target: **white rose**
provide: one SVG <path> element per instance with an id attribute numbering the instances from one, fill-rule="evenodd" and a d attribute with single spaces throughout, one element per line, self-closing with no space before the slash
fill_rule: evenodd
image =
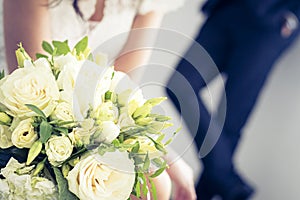
<path id="1" fill-rule="evenodd" d="M 36 116 L 36 113 L 30 110 L 25 104 L 32 104 L 36 106 L 45 113 L 46 117 L 50 115 L 54 109 L 59 99 L 59 91 L 56 83 L 55 78 L 51 72 L 45 67 L 24 67 L 16 70 L 11 74 L 1 83 L 0 88 L 0 95 L 1 103 L 8 108 L 7 113 L 13 116 L 22 117 L 26 116 L 27 117 Z"/>
<path id="2" fill-rule="evenodd" d="M 24 68 L 41 68 L 41 70 L 45 70 L 51 73 L 52 73 L 51 71 L 51 67 L 47 59 L 45 58 L 40 58 L 37 60 L 33 62 L 35 63 L 33 63 L 29 60 L 25 60 L 24 63 Z"/>
<path id="3" fill-rule="evenodd" d="M 0 125 L 0 148 L 4 148 L 2 149 L 8 148 L 12 146 L 13 146 L 11 139 L 12 133 L 9 129 L 9 127 L 4 125 Z"/>
<path id="4" fill-rule="evenodd" d="M 68 53 L 68 54 L 55 57 L 54 58 L 54 65 L 55 69 L 56 69 L 60 71 L 62 71 L 65 67 L 66 66 L 68 65 L 73 66 L 78 66 L 79 62 L 80 63 L 76 58 L 75 56 L 74 56 L 70 53 Z M 80 67 L 81 66 L 77 67 L 80 68 Z"/>
<path id="5" fill-rule="evenodd" d="M 45 145 L 46 153 L 48 157 L 49 162 L 54 166 L 58 166 L 60 165 L 67 159 L 71 156 L 73 150 L 73 146 L 70 140 L 67 136 L 64 135 L 60 136 L 53 135 L 46 143 Z"/>
<path id="6" fill-rule="evenodd" d="M 82 200 L 94 200 L 98 199 L 105 200 L 124 200 L 128 199 L 132 190 L 135 180 L 134 165 L 133 161 L 128 158 L 128 153 L 124 152 L 117 152 L 107 152 L 104 156 L 96 155 L 91 155 L 83 159 L 78 163 L 75 166 L 69 173 L 67 177 L 68 182 L 69 186 L 69 190 Z M 118 167 L 122 166 L 122 168 Z"/>
<path id="7" fill-rule="evenodd" d="M 65 101 L 69 103 L 72 103 L 73 99 L 73 93 L 76 82 L 76 79 L 80 70 L 81 66 L 83 63 L 82 61 L 78 61 L 72 54 L 68 53 L 67 55 L 60 56 L 54 59 L 54 65 L 60 72 L 57 81 L 59 89 L 61 89 L 60 95 L 60 99 L 61 101 Z"/>
<path id="8" fill-rule="evenodd" d="M 90 137 L 95 133 L 96 129 L 94 125 L 95 123 L 93 119 L 89 118 L 87 119 L 86 119 L 80 123 L 80 127 L 77 127 L 73 129 L 71 135 L 74 135 L 75 141 L 77 138 L 80 139 L 83 143 L 84 144 L 89 144 L 90 142 Z"/>
<path id="9" fill-rule="evenodd" d="M 62 102 L 58 104 L 53 112 L 50 117 L 51 117 L 51 119 L 55 120 L 70 121 L 75 121 L 72 109 L 72 107 L 69 103 L 65 102 Z"/>
<path id="10" fill-rule="evenodd" d="M 101 142 L 110 143 L 116 138 L 117 138 L 120 133 L 120 129 L 114 122 L 110 121 L 103 121 L 100 126 L 100 133 L 98 137 L 94 139 L 96 140 L 94 141 Z"/>
<path id="11" fill-rule="evenodd" d="M 33 128 L 32 123 L 35 121 L 31 118 L 29 118 L 19 122 L 19 123 L 14 130 L 13 130 L 11 139 L 13 144 L 14 145 L 19 148 L 30 148 L 33 143 L 38 139 L 38 136 L 36 132 L 34 130 L 34 126 Z"/>
<path id="12" fill-rule="evenodd" d="M 73 90 L 75 86 L 76 79 L 81 67 L 82 63 L 82 62 L 77 60 L 75 57 L 70 54 L 66 54 L 68 55 L 60 57 L 58 59 L 54 61 L 56 67 L 57 66 L 59 68 L 60 72 L 57 80 L 59 88 L 60 89 L 62 89 L 66 91 L 69 90 Z"/>

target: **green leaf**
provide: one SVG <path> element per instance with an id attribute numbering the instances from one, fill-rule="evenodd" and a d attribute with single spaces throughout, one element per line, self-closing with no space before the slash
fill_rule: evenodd
<path id="1" fill-rule="evenodd" d="M 47 58 L 48 60 L 48 56 L 40 53 L 36 53 L 36 57 L 37 59 L 42 58 Z"/>
<path id="2" fill-rule="evenodd" d="M 132 149 L 131 148 L 131 153 L 138 153 L 139 149 L 140 149 L 140 145 L 138 141 L 134 144 L 134 145 Z"/>
<path id="3" fill-rule="evenodd" d="M 0 80 L 4 78 L 5 77 L 5 73 L 3 69 L 0 73 Z"/>
<path id="4" fill-rule="evenodd" d="M 37 106 L 30 104 L 25 104 L 25 106 L 26 106 L 31 110 L 37 114 L 45 119 L 46 119 L 46 115 L 43 113 L 44 112 L 40 110 Z"/>
<path id="5" fill-rule="evenodd" d="M 48 53 L 52 55 L 53 53 L 53 49 L 50 43 L 49 43 L 45 41 L 43 41 L 42 44 L 42 48 Z"/>
<path id="6" fill-rule="evenodd" d="M 155 106 L 159 104 L 167 99 L 166 97 L 156 97 L 158 98 L 153 98 L 146 101 L 145 104 L 152 104 L 150 105 Z"/>
<path id="7" fill-rule="evenodd" d="M 88 37 L 86 36 L 80 40 L 75 46 L 74 49 L 75 47 L 77 55 L 81 54 L 80 53 L 85 51 L 85 50 L 88 46 Z"/>
<path id="8" fill-rule="evenodd" d="M 68 128 L 60 127 L 53 127 L 53 130 L 58 131 L 56 132 L 62 133 L 66 135 L 68 134 Z"/>
<path id="9" fill-rule="evenodd" d="M 152 195 L 153 200 L 158 200 L 157 195 L 156 187 L 152 179 L 150 178 L 149 180 L 151 187 L 150 191 Z"/>
<path id="10" fill-rule="evenodd" d="M 69 49 L 68 42 L 66 41 L 63 42 L 59 41 L 53 41 L 52 43 L 55 48 L 57 48 L 56 53 L 56 55 L 65 55 L 70 52 L 70 47 Z"/>
<path id="11" fill-rule="evenodd" d="M 171 137 L 168 141 L 167 139 L 167 142 L 163 145 L 165 146 L 169 145 L 173 140 Z"/>
<path id="12" fill-rule="evenodd" d="M 161 159 L 163 158 L 155 158 L 151 160 L 154 165 L 159 168 L 163 167 L 164 165 L 165 167 L 165 162 Z"/>
<path id="13" fill-rule="evenodd" d="M 147 153 L 145 158 L 143 167 L 143 171 L 146 172 L 149 170 L 150 165 L 150 161 L 148 153 Z"/>
<path id="14" fill-rule="evenodd" d="M 148 192 L 148 190 L 146 178 L 144 174 L 142 173 L 138 173 L 141 174 L 141 177 L 143 181 L 142 190 L 143 195 L 146 196 Z"/>
<path id="15" fill-rule="evenodd" d="M 33 160 L 38 156 L 42 149 L 43 145 L 41 141 L 38 140 L 34 142 L 30 149 L 28 153 L 26 164 L 26 165 L 30 165 Z"/>
<path id="16" fill-rule="evenodd" d="M 47 141 L 51 136 L 52 130 L 52 126 L 47 122 L 46 121 L 42 121 L 40 125 L 40 130 L 39 134 L 40 136 L 40 140 L 42 143 L 46 143 Z"/>
<path id="17" fill-rule="evenodd" d="M 69 191 L 68 187 L 68 183 L 66 179 L 64 178 L 62 173 L 59 168 L 54 167 L 53 170 L 55 175 L 56 181 L 58 186 L 59 200 L 80 200 L 74 194 Z"/>
<path id="18" fill-rule="evenodd" d="M 141 194 L 141 187 L 140 189 L 141 186 L 139 181 L 137 181 L 135 187 L 136 197 L 140 198 Z"/>
<path id="19" fill-rule="evenodd" d="M 163 167 L 155 171 L 150 177 L 150 178 L 154 178 L 160 175 L 166 168 L 166 167 L 167 166 Z"/>

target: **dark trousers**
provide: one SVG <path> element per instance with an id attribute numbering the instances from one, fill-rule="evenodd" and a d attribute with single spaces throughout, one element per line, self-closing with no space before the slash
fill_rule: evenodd
<path id="1" fill-rule="evenodd" d="M 241 181 L 235 173 L 233 162 L 233 155 L 241 134 L 241 131 L 247 120 L 253 108 L 261 90 L 274 63 L 295 38 L 297 33 L 288 38 L 282 38 L 280 34 L 280 25 L 276 28 L 272 28 L 261 25 L 258 21 L 254 21 L 254 17 L 241 5 L 228 5 L 221 8 L 211 15 L 207 20 L 196 38 L 196 42 L 203 46 L 215 63 L 221 73 L 226 74 L 225 92 L 223 96 L 226 97 L 226 112 L 224 125 L 220 137 L 218 141 L 210 153 L 202 159 L 204 169 L 202 176 L 206 181 L 207 186 L 215 187 L 218 189 L 210 188 L 206 188 L 207 192 L 218 193 L 225 199 L 227 194 L 234 189 L 236 184 Z M 207 84 L 196 68 L 192 65 L 186 59 L 182 59 L 175 70 L 181 74 L 186 78 L 196 94 Z M 201 99 L 197 96 L 198 107 L 200 111 L 200 118 L 195 138 L 196 145 L 200 149 L 210 123 L 211 116 Z M 188 96 L 184 96 L 182 85 L 176 76 L 172 76 L 168 83 L 168 87 L 173 91 L 167 90 L 168 94 L 179 111 L 180 109 L 180 104 L 187 104 L 191 101 Z M 192 45 L 187 52 L 185 58 L 198 55 Z M 182 116 L 185 120 L 191 117 L 187 114 Z M 199 199 L 206 199 L 201 197 L 199 190 L 198 195 Z M 217 120 L 215 120 L 215 126 L 219 126 Z M 211 74 L 210 79 L 215 78 Z M 188 120 L 186 125 L 190 126 Z M 176 100 L 180 98 L 180 103 Z"/>

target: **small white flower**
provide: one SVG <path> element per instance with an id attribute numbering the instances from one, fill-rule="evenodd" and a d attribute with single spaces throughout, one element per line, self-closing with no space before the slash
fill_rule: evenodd
<path id="1" fill-rule="evenodd" d="M 75 121 L 72 109 L 72 107 L 69 103 L 65 102 L 62 102 L 58 104 L 53 112 L 50 117 L 51 117 L 51 119 L 55 120 L 70 121 Z"/>
<path id="2" fill-rule="evenodd" d="M 67 136 L 64 135 L 60 136 L 53 135 L 46 143 L 45 146 L 46 153 L 48 157 L 49 162 L 54 166 L 58 166 L 60 165 L 67 159 L 71 156 L 73 150 L 73 146 L 70 140 Z"/>
<path id="3" fill-rule="evenodd" d="M 76 144 L 76 140 L 77 138 L 83 142 L 83 144 L 90 144 L 90 137 L 94 134 L 96 130 L 95 125 L 94 127 L 95 121 L 93 119 L 89 118 L 87 119 L 83 119 L 85 120 L 80 123 L 80 127 L 73 128 L 72 132 L 71 133 L 72 138 L 74 138 Z"/>
<path id="4" fill-rule="evenodd" d="M 32 126 L 33 120 L 32 118 L 28 118 L 26 119 L 19 122 L 19 123 L 13 131 L 12 134 L 11 140 L 13 144 L 14 145 L 19 148 L 30 148 L 33 143 L 38 139 L 38 135 L 37 134 L 34 130 L 34 127 Z"/>

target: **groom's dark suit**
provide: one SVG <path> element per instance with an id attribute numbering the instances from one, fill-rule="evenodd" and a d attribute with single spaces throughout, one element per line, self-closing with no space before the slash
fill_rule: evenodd
<path id="1" fill-rule="evenodd" d="M 209 15 L 207 19 L 196 38 L 197 42 L 202 45 L 209 54 L 217 66 L 220 72 L 225 74 L 227 78 L 225 86 L 225 93 L 227 101 L 226 105 L 227 107 L 225 121 L 221 136 L 211 152 L 202 159 L 204 167 L 204 170 L 197 187 L 198 200 L 210 199 L 216 194 L 221 195 L 223 199 L 227 200 L 238 199 L 247 199 L 253 191 L 237 174 L 234 167 L 232 159 L 233 155 L 241 134 L 241 130 L 245 124 L 252 110 L 260 92 L 274 63 L 292 42 L 295 38 L 299 31 L 297 25 L 297 19 L 300 15 L 300 0 L 210 0 L 203 6 L 203 11 Z M 183 75 L 189 82 L 196 94 L 201 89 L 206 86 L 204 79 L 192 65 L 183 58 L 177 66 L 177 71 Z M 199 149 L 201 146 L 210 122 L 210 115 L 203 103 L 201 98 L 197 97 L 198 104 L 200 111 L 199 127 L 195 137 L 195 141 Z M 180 99 L 180 104 L 188 104 L 189 100 L 182 92 L 182 85 L 176 76 L 172 76 L 168 83 L 168 88 L 172 88 L 172 92 L 167 90 L 168 94 L 175 104 L 179 111 L 181 106 L 176 101 L 176 97 Z M 280 32 L 283 26 L 287 21 L 289 17 L 293 18 L 292 24 L 295 29 L 289 37 L 283 37 Z M 197 52 L 194 52 L 193 45 L 187 52 L 185 57 L 197 56 Z M 188 119 L 189 112 L 183 119 Z M 216 127 L 218 122 L 214 122 Z"/>

